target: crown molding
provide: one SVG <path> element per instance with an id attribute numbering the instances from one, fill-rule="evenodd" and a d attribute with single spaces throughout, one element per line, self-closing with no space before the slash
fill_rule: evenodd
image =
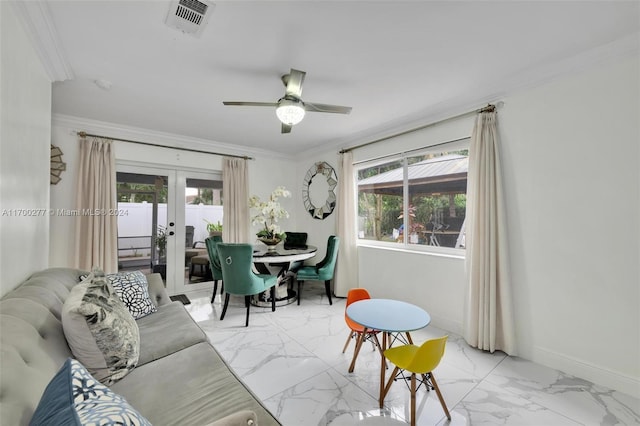
<path id="1" fill-rule="evenodd" d="M 629 57 L 640 55 L 640 32 L 636 32 L 616 40 L 569 57 L 555 61 L 551 61 L 534 68 L 520 72 L 507 78 L 502 82 L 497 84 L 492 88 L 494 92 L 513 93 L 544 85 L 570 75 L 574 75 L 608 63 L 614 63 Z"/>
<path id="2" fill-rule="evenodd" d="M 293 156 L 270 151 L 223 143 L 214 141 L 136 127 L 122 125 L 79 117 L 60 114 L 52 114 L 52 125 L 68 129 L 69 133 L 74 135 L 80 131 L 103 136 L 114 139 L 133 140 L 153 144 L 163 145 L 177 149 L 195 149 L 210 152 L 215 155 L 234 155 L 252 157 L 285 159 L 290 160 Z"/>
<path id="3" fill-rule="evenodd" d="M 35 49 L 49 78 L 52 82 L 68 80 L 75 78 L 74 72 L 68 60 L 61 43 L 55 26 L 53 22 L 48 4 L 44 1 L 34 1 L 12 0 L 11 3 Z"/>
<path id="4" fill-rule="evenodd" d="M 373 128 L 342 138 L 329 141 L 320 147 L 315 147 L 298 154 L 296 158 L 303 158 L 335 149 L 337 151 L 371 141 L 390 137 L 414 129 L 440 122 L 472 110 L 480 108 L 488 103 L 495 103 L 514 94 L 550 83 L 570 75 L 577 74 L 607 63 L 613 63 L 631 57 L 640 55 L 640 33 L 636 32 L 627 36 L 567 58 L 547 63 L 535 68 L 529 69 L 498 82 L 492 86 L 485 87 L 473 93 L 469 93 L 463 97 L 453 98 L 416 113 L 407 114 L 403 118 L 387 122 Z"/>

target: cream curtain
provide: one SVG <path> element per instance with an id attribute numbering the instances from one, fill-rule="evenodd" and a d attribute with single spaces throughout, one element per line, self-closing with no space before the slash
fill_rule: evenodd
<path id="1" fill-rule="evenodd" d="M 508 264 L 508 253 L 506 241 L 506 222 L 498 147 L 497 112 L 479 112 L 472 134 L 469 156 L 466 223 L 467 223 L 466 245 L 468 288 L 465 301 L 464 338 L 471 346 L 490 351 L 501 350 L 510 355 L 516 355 L 516 347 L 512 303 L 512 295 Z"/>
<path id="2" fill-rule="evenodd" d="M 79 213 L 77 217 L 75 239 L 76 257 L 76 267 L 85 270 L 90 270 L 96 266 L 106 273 L 116 273 L 118 269 L 117 234 L 117 217 L 113 212 L 117 211 L 116 182 L 116 175 L 114 154 L 112 140 L 92 137 L 79 139 L 80 151 L 76 206 Z"/>
<path id="3" fill-rule="evenodd" d="M 339 297 L 346 297 L 348 290 L 352 288 L 359 287 L 358 278 L 358 259 L 356 241 L 356 225 L 355 212 L 357 211 L 355 199 L 355 185 L 353 167 L 353 154 L 349 151 L 342 154 L 339 170 L 340 180 L 337 208 L 337 234 L 340 238 L 340 245 L 339 249 L 335 283 L 334 284 L 334 294 Z"/>
<path id="4" fill-rule="evenodd" d="M 224 196 L 223 211 L 224 224 L 223 229 L 223 241 L 231 243 L 250 243 L 249 234 L 249 212 L 248 201 L 249 197 L 248 192 L 249 188 L 247 160 L 242 158 L 233 158 L 225 157 L 223 160 L 223 198 Z"/>

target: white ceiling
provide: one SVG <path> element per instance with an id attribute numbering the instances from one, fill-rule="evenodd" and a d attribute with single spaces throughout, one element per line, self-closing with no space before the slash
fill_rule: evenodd
<path id="1" fill-rule="evenodd" d="M 199 39 L 164 25 L 170 1 L 48 1 L 42 9 L 49 18 L 57 50 L 74 78 L 53 85 L 53 112 L 220 142 L 285 153 L 298 153 L 325 145 L 338 145 L 447 111 L 453 111 L 492 100 L 549 74 L 554 65 L 640 32 L 639 1 L 215 1 L 213 14 Z M 350 115 L 311 113 L 288 134 L 280 134 L 280 123 L 271 108 L 222 106 L 222 100 L 274 102 L 285 93 L 279 77 L 293 67 L 307 72 L 302 100 L 354 107 Z M 110 90 L 101 89 L 93 82 L 101 78 L 111 83 Z"/>

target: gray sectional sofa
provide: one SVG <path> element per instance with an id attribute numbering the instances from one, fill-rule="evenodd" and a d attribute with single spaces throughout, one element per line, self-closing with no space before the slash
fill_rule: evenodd
<path id="1" fill-rule="evenodd" d="M 140 333 L 140 354 L 137 366 L 123 378 L 109 387 L 124 398 L 154 425 L 280 425 L 277 420 L 250 391 L 228 366 L 208 340 L 206 335 L 192 319 L 181 303 L 170 301 L 159 274 L 147 275 L 150 295 L 158 311 L 137 320 Z M 82 271 L 64 268 L 53 268 L 38 272 L 0 299 L 0 425 L 19 425 L 28 424 L 47 385 L 72 353 L 66 341 L 61 320 L 63 304 L 71 288 L 79 282 Z"/>

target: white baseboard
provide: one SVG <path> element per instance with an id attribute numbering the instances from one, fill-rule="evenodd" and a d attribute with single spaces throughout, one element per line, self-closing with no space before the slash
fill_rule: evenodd
<path id="1" fill-rule="evenodd" d="M 462 328 L 462 323 L 450 320 L 446 318 L 435 315 L 431 315 L 431 321 L 430 325 L 457 335 L 462 336 L 463 331 Z"/>
<path id="2" fill-rule="evenodd" d="M 588 362 L 549 350 L 545 348 L 538 347 L 534 347 L 532 361 L 590 381 L 597 384 L 628 394 L 636 398 L 640 398 L 640 378 L 630 376 L 604 368 L 595 365 Z"/>

